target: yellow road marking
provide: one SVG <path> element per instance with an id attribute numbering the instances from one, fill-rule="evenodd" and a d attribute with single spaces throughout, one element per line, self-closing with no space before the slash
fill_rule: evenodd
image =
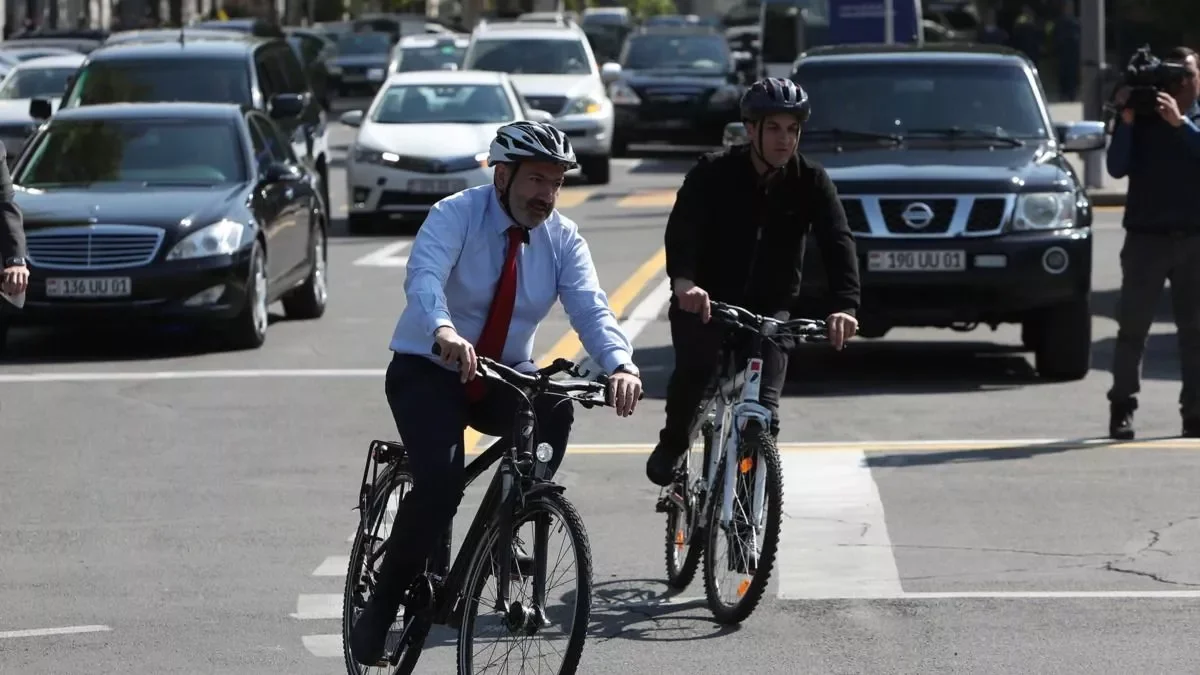
<path id="1" fill-rule="evenodd" d="M 674 205 L 677 190 L 660 190 L 637 192 L 620 199 L 617 203 L 617 207 L 622 208 L 668 208 Z"/>
<path id="2" fill-rule="evenodd" d="M 859 452 L 901 454 L 930 454 L 946 452 L 979 452 L 989 450 L 1019 450 L 1023 448 L 1034 450 L 1105 448 L 1128 450 L 1191 450 L 1200 451 L 1200 440 L 1176 439 L 1119 442 L 1102 439 L 1049 441 L 1040 440 L 1028 441 L 998 441 L 984 442 L 966 441 L 944 442 L 902 442 L 806 443 L 780 443 L 779 450 L 783 453 L 821 452 Z M 568 447 L 567 455 L 648 455 L 653 448 L 652 444 L 573 444 Z"/>
<path id="3" fill-rule="evenodd" d="M 1123 206 L 1118 206 L 1107 205 L 1103 206 L 1094 206 L 1093 209 L 1094 211 L 1107 212 L 1120 212 L 1124 211 L 1125 207 Z"/>
<path id="4" fill-rule="evenodd" d="M 560 192 L 556 205 L 560 209 L 568 209 L 577 207 L 583 204 L 594 194 L 594 190 L 575 188 L 564 188 Z"/>
<path id="5" fill-rule="evenodd" d="M 645 262 L 609 296 L 609 304 L 615 316 L 621 317 L 632 303 L 661 271 L 665 268 L 666 256 L 665 248 L 661 248 L 649 259 Z M 583 348 L 576 333 L 571 329 L 561 337 L 537 362 L 538 367 L 545 367 L 557 359 L 562 358 L 574 360 Z M 467 455 L 474 455 L 481 451 L 476 448 L 484 435 L 470 426 L 464 434 L 464 447 Z"/>

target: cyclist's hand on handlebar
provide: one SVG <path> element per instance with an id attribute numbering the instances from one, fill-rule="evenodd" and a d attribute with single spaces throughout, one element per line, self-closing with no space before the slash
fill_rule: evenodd
<path id="1" fill-rule="evenodd" d="M 618 416 L 624 417 L 632 414 L 642 393 L 642 383 L 640 378 L 630 373 L 618 372 L 609 376 L 607 384 L 608 390 L 607 394 Z"/>
<path id="2" fill-rule="evenodd" d="M 849 314 L 842 312 L 839 312 L 829 315 L 826 322 L 827 333 L 831 346 L 835 349 L 840 351 L 844 346 L 846 342 L 856 334 L 858 325 L 857 319 Z"/>
<path id="3" fill-rule="evenodd" d="M 458 363 L 460 372 L 460 381 L 465 383 L 476 378 L 477 360 L 475 350 L 472 344 L 463 338 L 452 327 L 444 326 L 437 330 L 434 336 L 437 345 L 440 350 L 440 358 L 445 364 Z"/>
<path id="4" fill-rule="evenodd" d="M 675 281 L 674 293 L 678 299 L 680 308 L 687 312 L 699 314 L 702 322 L 708 323 L 711 317 L 711 308 L 709 296 L 705 290 L 696 286 L 693 282 L 683 279 L 679 279 Z"/>

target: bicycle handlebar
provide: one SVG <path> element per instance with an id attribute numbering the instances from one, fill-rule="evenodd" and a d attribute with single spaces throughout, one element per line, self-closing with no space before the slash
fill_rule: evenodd
<path id="1" fill-rule="evenodd" d="M 760 334 L 767 338 L 778 337 L 793 337 L 806 342 L 828 342 L 826 321 L 803 319 L 792 319 L 785 321 L 756 314 L 738 306 L 713 300 L 710 304 L 712 318 L 718 319 L 721 323 Z"/>
<path id="2" fill-rule="evenodd" d="M 540 393 L 547 393 L 569 398 L 588 408 L 598 405 L 612 406 L 607 385 L 608 377 L 602 374 L 594 380 L 583 379 L 577 364 L 567 359 L 556 359 L 553 363 L 530 374 L 523 373 L 489 358 L 477 354 L 477 375 L 495 381 L 523 389 L 533 389 Z M 567 373 L 574 376 L 570 379 L 551 380 L 552 376 L 560 373 Z M 432 347 L 433 356 L 441 356 L 441 346 L 435 342 Z M 579 396 L 580 394 L 602 395 L 602 399 Z"/>

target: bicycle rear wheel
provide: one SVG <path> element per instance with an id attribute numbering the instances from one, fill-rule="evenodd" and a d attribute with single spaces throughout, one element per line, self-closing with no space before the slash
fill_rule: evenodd
<path id="1" fill-rule="evenodd" d="M 497 585 L 488 581 L 497 579 L 497 565 L 494 556 L 501 529 L 495 523 L 487 529 L 468 569 L 462 602 L 462 618 L 458 639 L 458 674 L 463 675 L 490 672 L 524 672 L 524 657 L 550 659 L 545 669 L 540 661 L 532 672 L 562 675 L 573 675 L 578 667 L 590 620 L 592 581 L 590 546 L 581 517 L 561 493 L 543 492 L 526 498 L 525 505 L 513 515 L 513 549 L 522 549 L 524 540 L 533 540 L 533 549 L 526 552 L 536 557 L 541 553 L 545 560 L 545 603 L 539 603 L 533 591 L 533 578 L 524 576 L 521 566 L 515 565 L 500 581 L 509 585 L 508 607 L 504 613 L 495 611 Z M 521 645 L 520 640 L 539 637 L 565 638 L 563 646 Z M 499 638 L 494 645 L 477 646 L 476 629 L 488 630 Z M 564 581 L 570 570 L 558 571 L 558 567 L 569 560 L 576 566 L 573 583 Z M 505 657 L 515 654 L 521 661 L 521 668 L 512 668 Z M 555 599 L 562 599 L 567 607 L 548 607 Z M 530 526 L 531 536 L 522 537 L 522 526 Z M 502 659 L 499 664 L 491 662 L 489 656 L 498 654 Z M 561 546 L 553 544 L 556 534 L 562 538 Z M 561 658 L 561 666 L 553 663 Z"/>
<path id="2" fill-rule="evenodd" d="M 706 597 L 710 609 L 719 623 L 728 625 L 743 622 L 759 603 L 766 589 L 775 560 L 781 524 L 783 488 L 780 459 L 772 436 L 753 422 L 747 425 L 734 469 L 739 473 L 735 477 L 731 520 L 726 527 L 721 524 L 721 505 L 726 468 L 724 462 L 720 463 L 708 510 L 707 543 L 704 571 Z M 755 522 L 753 503 L 754 486 L 759 472 L 765 472 L 764 502 L 761 517 Z"/>
<path id="3" fill-rule="evenodd" d="M 699 566 L 705 547 L 705 525 L 703 517 L 704 489 L 704 472 L 711 454 L 713 424 L 706 420 L 697 439 L 693 443 L 682 466 L 678 471 L 676 481 L 667 487 L 668 493 L 661 499 L 662 510 L 666 512 L 665 560 L 668 586 L 675 590 L 683 590 L 691 583 Z"/>
<path id="4" fill-rule="evenodd" d="M 350 649 L 350 632 L 375 586 L 382 558 L 382 548 L 386 543 L 402 501 L 413 484 L 412 475 L 406 470 L 393 465 L 381 473 L 367 500 L 367 515 L 361 522 L 352 547 L 346 579 L 343 604 L 343 649 L 348 674 L 353 675 L 369 675 L 382 674 L 408 675 L 414 670 L 421 654 L 428 629 L 427 625 L 413 625 L 405 636 L 405 629 L 413 619 L 403 610 L 388 634 L 384 658 L 392 657 L 387 666 L 364 666 L 355 660 Z M 403 635 L 406 645 L 399 644 Z"/>

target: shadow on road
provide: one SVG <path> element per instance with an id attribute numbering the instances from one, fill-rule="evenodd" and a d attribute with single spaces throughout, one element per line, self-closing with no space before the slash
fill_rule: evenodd
<path id="1" fill-rule="evenodd" d="M 0 359 L 0 365 L 26 365 L 138 361 L 189 357 L 229 351 L 216 330 L 199 326 L 148 323 L 144 324 L 88 324 L 84 327 L 54 326 L 13 327 L 8 337 L 7 347 Z M 280 314 L 272 313 L 269 318 L 271 326 L 289 320 Z"/>
<path id="2" fill-rule="evenodd" d="M 784 395 L 791 397 L 845 396 L 853 395 L 961 393 L 1015 388 L 1036 384 L 1041 381 L 1019 347 L 982 343 L 912 342 L 876 342 L 858 341 L 839 354 L 826 347 L 810 346 L 793 352 L 789 365 L 789 376 Z M 635 359 L 645 374 L 646 397 L 664 398 L 666 383 L 674 362 L 673 351 L 668 345 L 637 350 Z"/>
<path id="3" fill-rule="evenodd" d="M 901 453 L 871 450 L 869 446 L 865 447 L 867 467 L 875 468 L 899 468 L 948 464 L 961 464 L 1009 460 L 1030 459 L 1038 456 L 1077 451 L 1118 447 L 1126 442 L 1099 437 L 1088 439 L 1078 439 L 992 448 L 930 452 Z M 1176 437 L 1137 438 L 1137 442 L 1168 440 Z"/>
<path id="4" fill-rule="evenodd" d="M 1094 316 L 1103 317 L 1116 320 L 1116 308 L 1119 297 L 1119 289 L 1108 289 L 1104 290 L 1093 290 L 1091 297 L 1091 310 Z M 1154 321 L 1170 323 L 1174 321 L 1171 305 L 1170 286 L 1166 286 L 1160 295 Z"/>
<path id="5" fill-rule="evenodd" d="M 698 597 L 682 600 L 668 593 L 664 582 L 654 579 L 628 579 L 594 584 L 589 640 L 602 642 L 613 639 L 658 642 L 684 642 L 717 638 L 739 631 L 739 627 L 729 627 L 716 624 L 704 600 Z"/>

